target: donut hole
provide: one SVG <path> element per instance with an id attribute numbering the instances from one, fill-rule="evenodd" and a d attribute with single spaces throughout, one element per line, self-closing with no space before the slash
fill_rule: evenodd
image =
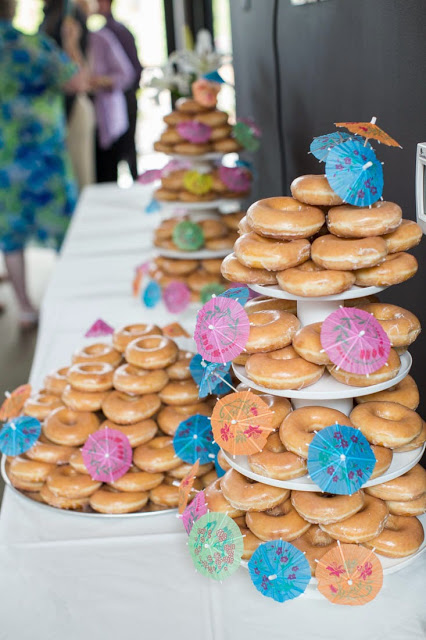
<path id="1" fill-rule="evenodd" d="M 82 350 L 82 353 L 84 353 L 90 356 L 95 356 L 93 355 L 102 356 L 106 354 L 110 351 L 110 347 L 106 345 L 100 344 L 93 344 L 95 345 L 90 345 L 86 347 Z"/>
<path id="2" fill-rule="evenodd" d="M 141 338 L 133 343 L 132 344 L 138 349 L 146 351 L 154 351 L 166 345 L 166 340 L 161 336 L 146 336 L 148 337 Z"/>
<path id="3" fill-rule="evenodd" d="M 77 416 L 73 411 L 69 410 L 65 410 L 60 413 L 59 418 L 61 423 L 66 426 L 70 427 L 74 427 L 77 423 L 78 421 Z"/>
<path id="4" fill-rule="evenodd" d="M 94 373 L 105 373 L 113 370 L 111 366 L 106 363 L 90 363 L 85 364 L 83 363 L 78 365 L 74 370 L 79 370 L 80 372 L 89 374 Z"/>
<path id="5" fill-rule="evenodd" d="M 262 311 L 253 312 L 250 316 L 250 325 L 257 326 L 264 326 L 272 323 L 280 319 L 280 313 L 276 310 L 266 310 Z"/>

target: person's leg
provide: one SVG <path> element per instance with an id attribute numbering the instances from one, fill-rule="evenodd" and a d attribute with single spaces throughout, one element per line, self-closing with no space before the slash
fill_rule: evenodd
<path id="1" fill-rule="evenodd" d="M 99 144 L 98 140 L 96 140 L 96 169 L 97 183 L 113 182 L 117 182 L 118 176 L 118 163 L 119 159 L 115 142 L 109 149 L 102 149 Z"/>
<path id="2" fill-rule="evenodd" d="M 120 138 L 118 142 L 119 159 L 125 160 L 128 163 L 130 172 L 134 180 L 136 180 L 138 176 L 136 145 L 135 141 L 137 118 L 137 112 L 138 108 L 136 94 L 134 90 L 130 90 L 125 93 L 128 115 L 129 127 L 125 133 Z"/>
<path id="3" fill-rule="evenodd" d="M 38 315 L 36 311 L 32 305 L 27 293 L 26 285 L 25 264 L 24 252 L 22 248 L 21 250 L 6 252 L 4 256 L 7 271 L 17 299 L 20 309 L 20 323 L 23 328 L 33 326 L 37 323 Z"/>

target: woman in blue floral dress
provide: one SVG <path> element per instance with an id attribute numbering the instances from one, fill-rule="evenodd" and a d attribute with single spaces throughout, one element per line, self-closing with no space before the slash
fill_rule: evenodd
<path id="1" fill-rule="evenodd" d="M 22 327 L 31 326 L 37 321 L 37 315 L 28 298 L 25 284 L 24 247 L 32 240 L 58 249 L 63 238 L 76 201 L 76 191 L 65 146 L 65 132 L 63 98 L 64 91 L 79 91 L 84 83 L 82 75 L 68 57 L 49 39 L 41 34 L 31 36 L 22 34 L 12 26 L 15 6 L 14 0 L 0 0 L 0 250 L 4 252 L 7 269 L 20 306 L 20 322 Z"/>

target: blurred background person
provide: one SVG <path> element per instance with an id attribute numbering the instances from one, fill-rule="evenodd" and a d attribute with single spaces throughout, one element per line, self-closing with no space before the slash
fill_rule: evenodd
<path id="1" fill-rule="evenodd" d="M 134 72 L 134 80 L 132 84 L 125 92 L 129 125 L 127 130 L 118 142 L 118 148 L 119 160 L 124 160 L 128 163 L 131 174 L 134 180 L 138 177 L 137 160 L 137 154 L 135 140 L 138 107 L 137 100 L 137 92 L 139 88 L 141 76 L 143 68 L 139 60 L 134 37 L 127 27 L 115 19 L 112 12 L 112 0 L 98 0 L 98 13 L 105 17 L 106 21 L 106 27 L 116 36 L 133 68 Z"/>
<path id="2" fill-rule="evenodd" d="M 38 316 L 29 299 L 26 286 L 24 248 L 30 240 L 59 248 L 76 203 L 76 188 L 65 146 L 65 126 L 63 96 L 64 91 L 74 93 L 85 89 L 87 77 L 52 40 L 43 34 L 25 35 L 12 26 L 15 9 L 15 0 L 0 0 L 0 249 L 4 252 L 7 271 L 19 304 L 19 323 L 22 328 L 29 328 L 37 323 Z M 75 48 L 76 30 L 70 30 L 63 45 L 65 50 Z"/>

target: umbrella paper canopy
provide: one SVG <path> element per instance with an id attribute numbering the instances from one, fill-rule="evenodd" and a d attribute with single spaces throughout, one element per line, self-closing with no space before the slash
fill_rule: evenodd
<path id="1" fill-rule="evenodd" d="M 186 171 L 183 177 L 183 185 L 186 190 L 196 195 L 203 195 L 207 193 L 212 189 L 213 183 L 213 178 L 211 174 L 201 173 L 195 170 Z"/>
<path id="2" fill-rule="evenodd" d="M 223 513 L 210 512 L 201 517 L 193 524 L 188 543 L 190 552 L 196 569 L 205 576 L 221 581 L 232 575 L 239 567 L 243 551 L 243 538 L 239 528 L 231 518 Z"/>
<path id="3" fill-rule="evenodd" d="M 232 135 L 240 144 L 245 149 L 250 152 L 256 152 L 260 146 L 260 131 L 253 121 L 249 120 L 239 120 L 233 127 Z"/>
<path id="4" fill-rule="evenodd" d="M 389 146 L 394 146 L 402 148 L 401 145 L 384 131 L 376 125 L 376 117 L 373 117 L 370 122 L 343 122 L 335 123 L 335 126 L 347 128 L 350 132 L 362 136 L 367 139 L 374 139 L 381 143 L 385 144 Z"/>
<path id="5" fill-rule="evenodd" d="M 376 462 L 374 454 L 368 442 L 360 430 L 350 427 L 337 424 L 325 428 L 317 432 L 309 446 L 307 464 L 310 477 L 320 488 L 324 492 L 342 495 L 351 495 L 360 489 L 363 484 L 369 480 Z"/>
<path id="6" fill-rule="evenodd" d="M 351 140 L 334 147 L 328 154 L 325 167 L 326 177 L 333 191 L 341 197 L 343 201 L 356 206 L 365 207 L 372 204 L 381 198 L 383 190 L 383 171 L 381 163 L 377 160 L 374 151 L 355 140 Z"/>
<path id="7" fill-rule="evenodd" d="M 196 496 L 185 509 L 182 515 L 182 520 L 186 531 L 188 535 L 190 534 L 193 524 L 208 512 L 204 491 L 200 491 Z"/>
<path id="8" fill-rule="evenodd" d="M 158 283 L 153 280 L 151 280 L 148 284 L 144 291 L 142 296 L 142 300 L 146 307 L 151 308 L 155 307 L 160 301 L 162 296 L 161 289 Z"/>
<path id="9" fill-rule="evenodd" d="M 221 447 L 233 455 L 248 455 L 260 452 L 263 448 L 269 435 L 273 431 L 272 424 L 273 414 L 266 403 L 257 395 L 248 390 L 230 394 L 218 400 L 212 413 L 211 424 L 216 442 Z"/>
<path id="10" fill-rule="evenodd" d="M 180 136 L 191 143 L 202 144 L 206 142 L 210 139 L 212 131 L 210 126 L 209 126 L 197 121 L 185 121 L 180 123 L 175 127 Z"/>
<path id="11" fill-rule="evenodd" d="M 341 307 L 329 315 L 322 324 L 320 336 L 322 346 L 332 362 L 341 370 L 359 374 L 368 374 L 378 370 L 387 362 L 391 347 L 389 339 L 379 322 L 368 312 L 352 307 Z"/>
<path id="12" fill-rule="evenodd" d="M 33 446 L 40 436 L 41 430 L 41 423 L 35 418 L 28 416 L 22 416 L 13 418 L 4 424 L 0 432 L 0 451 L 7 456 L 16 456 L 26 452 Z"/>
<path id="13" fill-rule="evenodd" d="M 239 193 L 244 193 L 250 190 L 251 184 L 251 175 L 247 169 L 240 167 L 228 167 L 221 165 L 218 170 L 218 174 L 220 179 L 229 190 Z"/>
<path id="14" fill-rule="evenodd" d="M 6 397 L 0 408 L 0 421 L 3 422 L 12 418 L 19 416 L 27 399 L 30 397 L 32 389 L 30 384 L 26 384 L 18 387 L 13 391 L 11 393 L 7 392 Z"/>
<path id="15" fill-rule="evenodd" d="M 97 319 L 85 333 L 85 337 L 99 337 L 108 335 L 112 335 L 114 332 L 114 328 L 101 319 Z"/>
<path id="16" fill-rule="evenodd" d="M 193 222 L 185 220 L 186 221 L 179 222 L 175 227 L 173 231 L 173 241 L 180 250 L 187 251 L 195 251 L 204 245 L 204 234 L 202 228 L 197 224 Z"/>
<path id="17" fill-rule="evenodd" d="M 188 503 L 189 496 L 193 487 L 195 478 L 199 468 L 199 460 L 197 459 L 195 463 L 181 481 L 179 485 L 178 500 L 178 510 L 181 515 L 184 511 Z"/>
<path id="18" fill-rule="evenodd" d="M 130 468 L 132 461 L 132 450 L 128 438 L 120 431 L 106 427 L 90 434 L 84 446 L 81 450 L 84 463 L 92 479 L 109 483 L 114 482 L 124 475 Z"/>
<path id="19" fill-rule="evenodd" d="M 176 455 L 180 457 L 185 462 L 193 464 L 199 459 L 200 464 L 205 464 L 214 460 L 218 447 L 214 441 L 209 417 L 199 414 L 195 414 L 180 423 L 173 437 L 173 444 Z"/>
<path id="20" fill-rule="evenodd" d="M 314 138 L 310 146 L 310 151 L 319 161 L 325 162 L 330 151 L 339 144 L 348 140 L 356 140 L 362 142 L 362 138 L 343 132 L 332 132 L 334 133 L 327 134 Z"/>
<path id="21" fill-rule="evenodd" d="M 201 381 L 199 385 L 199 397 L 203 398 L 210 394 L 223 395 L 227 393 L 232 386 L 231 379 L 229 373 L 230 363 L 225 364 L 217 363 L 206 363 Z"/>
<path id="22" fill-rule="evenodd" d="M 223 297 L 235 299 L 242 306 L 244 306 L 248 300 L 250 295 L 250 290 L 244 285 L 239 286 L 235 286 L 231 288 L 220 294 Z"/>
<path id="23" fill-rule="evenodd" d="M 358 545 L 352 544 L 343 544 L 339 543 L 318 560 L 315 575 L 318 581 L 318 590 L 329 600 L 334 604 L 351 605 L 363 605 L 374 599 L 381 589 L 383 581 L 383 571 L 381 563 L 374 552 Z"/>
<path id="24" fill-rule="evenodd" d="M 203 286 L 200 292 L 200 300 L 203 305 L 211 299 L 221 295 L 225 292 L 225 288 L 222 284 L 216 283 L 211 283 Z"/>
<path id="25" fill-rule="evenodd" d="M 262 544 L 256 549 L 248 563 L 250 576 L 255 587 L 265 596 L 280 602 L 296 598 L 304 592 L 311 578 L 311 573 L 309 564 L 302 552 L 288 542 L 280 540 L 273 540 Z"/>
<path id="26" fill-rule="evenodd" d="M 191 293 L 186 284 L 178 281 L 173 281 L 165 287 L 163 291 L 163 297 L 164 303 L 168 311 L 172 313 L 179 313 L 185 310 L 190 305 Z"/>
<path id="27" fill-rule="evenodd" d="M 208 361 L 226 363 L 232 360 L 243 351 L 249 336 L 250 325 L 248 317 L 242 306 L 235 300 L 220 296 L 208 301 L 198 313 L 194 337 L 200 354 Z"/>

